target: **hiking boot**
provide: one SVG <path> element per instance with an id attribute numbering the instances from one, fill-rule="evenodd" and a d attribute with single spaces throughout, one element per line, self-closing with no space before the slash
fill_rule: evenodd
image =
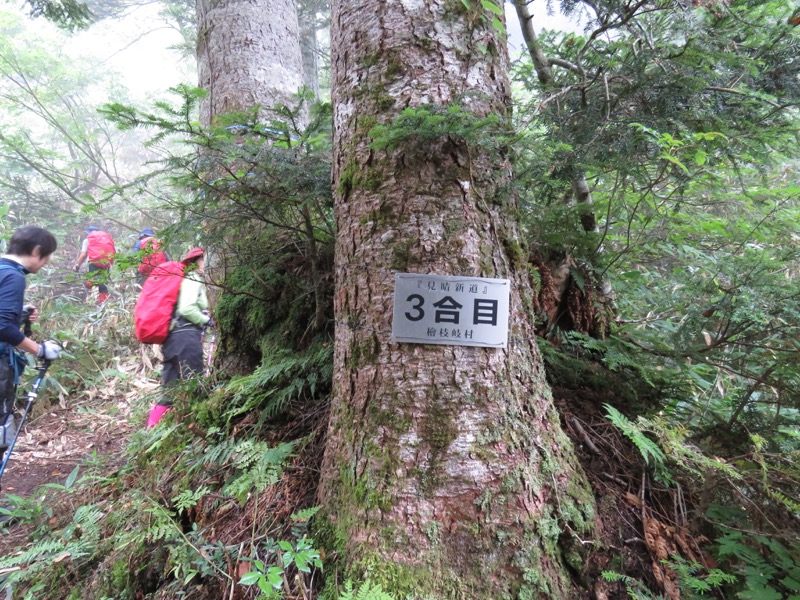
<path id="1" fill-rule="evenodd" d="M 101 291 L 98 296 L 97 304 L 98 306 L 103 304 L 108 298 L 110 294 L 108 293 L 110 292 L 106 292 L 102 293 Z"/>
<path id="2" fill-rule="evenodd" d="M 146 427 L 148 429 L 155 427 L 167 411 L 169 411 L 171 407 L 157 404 L 151 409 L 148 419 Z"/>

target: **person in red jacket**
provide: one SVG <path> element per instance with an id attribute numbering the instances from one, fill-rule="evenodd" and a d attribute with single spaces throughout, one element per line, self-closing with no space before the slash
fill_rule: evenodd
<path id="1" fill-rule="evenodd" d="M 133 249 L 136 254 L 140 256 L 140 262 L 136 279 L 136 283 L 142 285 L 155 267 L 169 260 L 167 254 L 161 249 L 163 242 L 157 238 L 152 228 L 144 228 L 141 232 L 139 237 Z"/>
<path id="2" fill-rule="evenodd" d="M 201 375 L 203 371 L 203 333 L 206 328 L 214 326 L 214 320 L 208 313 L 209 306 L 204 278 L 205 255 L 202 248 L 194 248 L 188 252 L 182 261 L 186 267 L 186 273 L 182 280 L 168 335 L 162 346 L 162 389 L 168 389 L 180 381 Z M 165 394 L 151 410 L 147 423 L 147 429 L 154 427 L 172 406 L 171 396 Z"/>
<path id="3" fill-rule="evenodd" d="M 89 226 L 86 231 L 86 236 L 82 243 L 81 249 L 74 266 L 75 272 L 79 271 L 81 265 L 88 259 L 87 279 L 84 284 L 88 290 L 97 285 L 99 293 L 97 304 L 101 305 L 109 298 L 109 291 L 107 283 L 110 279 L 109 275 L 116 253 L 114 241 L 110 234 L 94 226 Z"/>

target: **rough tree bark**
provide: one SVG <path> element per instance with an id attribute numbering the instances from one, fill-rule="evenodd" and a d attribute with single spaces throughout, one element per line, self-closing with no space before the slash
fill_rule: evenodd
<path id="1" fill-rule="evenodd" d="M 335 208 L 337 225 L 335 310 L 336 324 L 334 395 L 319 494 L 324 513 L 319 534 L 336 550 L 346 574 L 367 575 L 405 598 L 575 598 L 585 540 L 592 535 L 593 498 L 567 438 L 560 428 L 535 341 L 525 253 L 520 249 L 507 155 L 447 133 L 433 140 L 410 137 L 393 150 L 371 149 L 369 132 L 374 125 L 390 123 L 405 107 L 460 105 L 476 117 L 508 114 L 509 90 L 506 47 L 480 9 L 469 14 L 461 1 L 427 0 L 338 0 L 332 7 Z M 390 344 L 394 273 L 398 271 L 511 279 L 510 343 L 506 350 L 453 346 Z"/>
<path id="2" fill-rule="evenodd" d="M 275 116 L 268 111 L 280 104 L 294 105 L 293 97 L 304 84 L 303 61 L 300 48 L 298 19 L 294 0 L 197 0 L 197 57 L 199 86 L 208 91 L 208 95 L 200 102 L 200 119 L 203 126 L 212 125 L 220 114 L 245 110 L 260 105 L 259 119 L 264 123 Z M 243 348 L 236 329 L 245 326 L 243 321 L 221 327 L 219 343 L 222 366 L 231 373 L 247 372 L 253 368 L 259 359 L 255 352 Z M 235 248 L 243 243 L 243 233 L 239 231 L 219 235 L 215 241 L 218 250 L 210 254 L 207 272 L 213 282 L 222 284 L 234 269 L 242 265 L 243 260 L 228 248 Z M 228 173 L 230 166 L 219 164 L 210 166 L 204 174 L 208 182 Z M 259 223 L 255 222 L 246 230 L 253 247 L 258 245 Z M 212 286 L 212 304 L 216 304 L 220 289 Z M 213 237 L 207 230 L 206 237 Z"/>
<path id="3" fill-rule="evenodd" d="M 319 46 L 317 38 L 317 21 L 316 16 L 317 2 L 302 2 L 298 2 L 298 16 L 300 36 L 300 45 L 302 56 L 305 86 L 312 91 L 315 98 L 319 98 Z"/>
<path id="4" fill-rule="evenodd" d="M 211 123 L 215 115 L 244 109 L 257 104 L 269 109 L 279 103 L 290 103 L 291 98 L 303 84 L 303 67 L 300 49 L 297 13 L 294 0 L 197 0 L 198 33 L 197 38 L 197 55 L 199 86 L 210 92 L 200 105 L 200 120 L 205 127 Z"/>

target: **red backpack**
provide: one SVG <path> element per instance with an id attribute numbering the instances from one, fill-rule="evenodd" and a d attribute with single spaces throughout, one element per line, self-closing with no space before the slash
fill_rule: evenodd
<path id="1" fill-rule="evenodd" d="M 143 343 L 150 344 L 162 344 L 168 336 L 170 323 L 177 303 L 181 284 L 184 276 L 185 265 L 179 261 L 169 261 L 156 266 L 145 281 L 135 307 L 134 312 L 135 333 L 138 340 Z"/>
<path id="2" fill-rule="evenodd" d="M 138 268 L 138 273 L 148 277 L 156 266 L 167 261 L 167 257 L 165 252 L 160 250 L 160 243 L 155 237 L 147 237 L 140 244 L 140 251 L 146 250 L 148 253 L 142 260 Z"/>
<path id="3" fill-rule="evenodd" d="M 109 267 L 113 264 L 116 252 L 114 241 L 110 234 L 104 231 L 92 231 L 87 235 L 88 245 L 88 260 L 90 264 L 105 268 Z"/>

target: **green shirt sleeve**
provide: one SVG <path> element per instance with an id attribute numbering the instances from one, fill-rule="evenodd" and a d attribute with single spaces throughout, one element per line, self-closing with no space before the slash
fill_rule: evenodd
<path id="1" fill-rule="evenodd" d="M 189 273 L 184 278 L 181 284 L 176 311 L 179 314 L 189 321 L 200 326 L 205 325 L 211 318 L 207 315 L 203 314 L 203 311 L 208 309 L 208 301 L 206 293 L 205 285 L 200 276 L 196 273 Z"/>

